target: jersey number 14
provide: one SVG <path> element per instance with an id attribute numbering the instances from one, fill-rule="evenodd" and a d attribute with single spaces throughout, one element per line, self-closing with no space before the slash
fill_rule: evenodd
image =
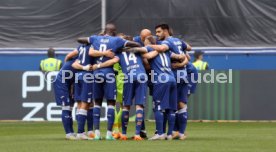
<path id="1" fill-rule="evenodd" d="M 129 61 L 133 61 L 135 65 L 137 62 L 137 58 L 134 53 L 129 53 L 129 55 L 128 57 L 126 52 L 121 53 L 123 54 L 127 67 L 129 65 Z"/>

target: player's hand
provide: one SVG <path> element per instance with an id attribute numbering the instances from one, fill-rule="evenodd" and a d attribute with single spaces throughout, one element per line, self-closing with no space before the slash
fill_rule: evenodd
<path id="1" fill-rule="evenodd" d="M 91 65 L 89 64 L 87 65 L 82 67 L 83 70 L 86 71 L 90 71 L 91 67 Z"/>
<path id="2" fill-rule="evenodd" d="M 106 57 L 113 58 L 115 55 L 112 51 L 111 49 L 109 50 L 104 51 L 104 54 Z"/>
<path id="3" fill-rule="evenodd" d="M 92 69 L 94 72 L 97 68 L 97 64 L 95 64 L 92 66 Z"/>
<path id="4" fill-rule="evenodd" d="M 179 67 L 178 63 L 172 63 L 171 65 L 173 69 L 175 69 L 179 68 Z"/>
<path id="5" fill-rule="evenodd" d="M 89 70 L 90 71 L 94 70 L 93 69 L 93 65 L 90 65 Z"/>
<path id="6" fill-rule="evenodd" d="M 101 64 L 94 64 L 92 67 L 93 72 L 94 71 L 100 68 L 101 68 Z"/>
<path id="7" fill-rule="evenodd" d="M 180 54 L 180 56 L 179 60 L 183 61 L 183 59 L 184 61 L 186 57 L 185 54 Z"/>

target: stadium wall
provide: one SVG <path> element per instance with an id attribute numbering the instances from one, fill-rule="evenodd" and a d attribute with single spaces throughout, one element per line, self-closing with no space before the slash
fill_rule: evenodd
<path id="1" fill-rule="evenodd" d="M 205 51 L 204 60 L 209 63 L 210 68 L 217 70 L 226 70 L 230 69 L 239 70 L 276 70 L 276 59 L 275 61 L 276 53 L 276 47 L 194 47 L 193 50 L 200 50 Z M 24 71 L 28 70 L 30 71 L 39 70 L 39 64 L 42 59 L 47 58 L 46 52 L 47 48 L 0 48 L 0 70 L 11 71 Z M 56 48 L 57 52 L 57 58 L 63 60 L 65 56 L 68 52 L 73 50 L 73 48 Z M 193 61 L 193 51 L 190 53 Z M 24 64 L 18 64 L 18 62 L 22 63 Z"/>

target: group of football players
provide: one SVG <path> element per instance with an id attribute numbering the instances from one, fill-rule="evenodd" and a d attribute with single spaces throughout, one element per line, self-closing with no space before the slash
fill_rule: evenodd
<path id="1" fill-rule="evenodd" d="M 187 136 L 185 132 L 188 118 L 187 105 L 189 95 L 195 92 L 197 77 L 197 71 L 194 66 L 190 63 L 190 55 L 185 51 L 191 51 L 191 46 L 182 40 L 175 38 L 168 24 L 160 24 L 155 27 L 155 35 L 154 37 L 149 29 L 143 29 L 139 36 L 133 37 L 121 33 L 117 34 L 115 24 L 107 24 L 103 33 L 88 37 L 78 38 L 80 46 L 66 56 L 64 64 L 57 76 L 54 85 L 55 96 L 57 104 L 62 107 L 62 121 L 66 135 L 66 139 L 93 140 L 101 140 L 100 125 L 100 120 L 102 112 L 101 106 L 104 98 L 107 104 L 107 127 L 106 140 L 127 140 L 127 130 L 130 114 L 131 105 L 135 105 L 136 115 L 135 120 L 136 130 L 132 140 L 143 140 L 147 137 L 144 119 L 145 115 L 144 108 L 147 100 L 148 88 L 153 100 L 147 102 L 152 102 L 156 126 L 155 135 L 148 140 L 170 140 L 177 139 L 184 140 Z M 77 103 L 76 117 L 78 130 L 76 135 L 73 130 L 72 109 L 75 100 Z M 113 132 L 114 120 L 121 128 L 121 133 Z M 116 102 L 121 102 L 121 107 L 120 114 L 116 115 Z M 119 122 L 115 116 L 120 117 Z M 84 130 L 87 123 L 87 131 Z"/>

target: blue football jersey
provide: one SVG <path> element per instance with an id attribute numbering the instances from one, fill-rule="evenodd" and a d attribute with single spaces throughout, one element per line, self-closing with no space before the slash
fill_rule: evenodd
<path id="1" fill-rule="evenodd" d="M 123 73 L 127 75 L 130 73 L 132 73 L 135 79 L 140 74 L 145 74 L 145 69 L 143 65 L 143 61 L 141 56 L 140 53 L 139 53 L 121 52 L 116 55 L 120 60 L 120 63 Z"/>
<path id="2" fill-rule="evenodd" d="M 78 59 L 80 64 L 84 66 L 88 65 L 89 64 L 94 64 L 93 59 L 90 55 L 89 57 L 89 50 L 91 46 L 92 48 L 92 45 L 81 45 L 77 48 L 78 52 Z M 89 73 L 93 73 L 90 71 L 86 71 L 80 70 L 76 72 L 80 73 L 78 79 L 82 79 L 84 75 L 84 74 Z"/>
<path id="3" fill-rule="evenodd" d="M 63 64 L 62 68 L 61 66 L 60 72 L 62 70 L 69 70 L 75 72 L 76 72 L 76 69 L 73 68 L 72 65 L 78 57 L 77 55 L 76 57 L 74 57 Z"/>
<path id="4" fill-rule="evenodd" d="M 186 53 L 185 49 L 186 51 L 187 46 L 184 42 L 177 38 L 175 38 L 171 36 L 169 37 L 165 40 L 160 43 L 163 44 L 164 44 L 168 46 L 170 51 L 176 54 L 184 54 Z M 183 74 L 184 72 L 186 76 L 187 75 L 186 70 L 186 68 L 185 67 L 181 68 L 173 69 L 173 71 L 176 78 L 177 75 L 177 71 L 182 70 L 183 70 Z"/>
<path id="5" fill-rule="evenodd" d="M 89 57 L 89 51 L 90 47 L 94 47 L 91 45 L 81 45 L 77 48 L 78 52 L 78 59 L 80 64 L 84 66 L 89 64 L 93 64 L 93 59 L 90 55 Z"/>
<path id="6" fill-rule="evenodd" d="M 194 65 L 190 62 L 189 62 L 186 67 L 187 69 L 187 73 L 189 74 L 193 73 L 197 73 L 197 70 Z"/>
<path id="7" fill-rule="evenodd" d="M 56 77 L 56 82 L 61 82 L 59 83 L 55 83 L 58 85 L 63 82 L 61 81 L 64 80 L 65 80 L 66 85 L 68 85 L 68 86 L 73 82 L 75 73 L 76 73 L 76 69 L 73 68 L 72 65 L 75 61 L 78 58 L 76 57 L 64 63 L 62 67 L 58 73 Z M 64 72 L 64 76 L 67 77 L 68 77 L 72 74 L 68 73 L 71 71 L 73 76 L 71 79 L 65 79 L 63 76 L 62 72 Z"/>
<path id="8" fill-rule="evenodd" d="M 169 82 L 174 82 L 176 81 L 174 77 L 174 75 L 171 69 L 171 63 L 170 59 L 171 53 L 170 51 L 167 51 L 163 53 L 160 53 L 154 58 L 150 60 L 150 64 L 151 68 L 154 72 L 154 80 L 158 82 L 159 82 L 158 79 L 159 75 L 162 75 L 162 81 L 164 81 L 164 77 L 168 77 L 167 78 Z M 147 46 L 146 49 L 150 52 L 154 50 L 153 48 Z"/>
<path id="9" fill-rule="evenodd" d="M 142 46 L 144 46 L 144 41 L 143 43 L 140 36 L 136 36 L 133 38 L 134 42 L 140 43 L 139 44 Z"/>
<path id="10" fill-rule="evenodd" d="M 101 51 L 112 50 L 112 52 L 116 53 L 121 49 L 124 47 L 127 42 L 127 41 L 119 37 L 109 36 L 108 35 L 102 36 L 94 35 L 89 38 L 89 43 L 93 46 L 95 50 Z M 95 58 L 95 61 L 97 64 L 102 63 L 110 59 L 110 58 L 103 56 L 104 57 L 99 57 Z M 113 66 L 110 66 L 110 67 L 98 69 L 94 72 L 104 71 L 105 72 L 113 72 Z"/>
<path id="11" fill-rule="evenodd" d="M 171 36 L 166 39 L 167 40 L 162 41 L 161 45 L 162 44 L 164 44 L 168 45 L 169 48 L 173 53 L 178 54 L 184 54 L 186 53 L 185 49 L 186 51 L 187 46 L 184 42 L 177 38 L 175 38 Z"/>

